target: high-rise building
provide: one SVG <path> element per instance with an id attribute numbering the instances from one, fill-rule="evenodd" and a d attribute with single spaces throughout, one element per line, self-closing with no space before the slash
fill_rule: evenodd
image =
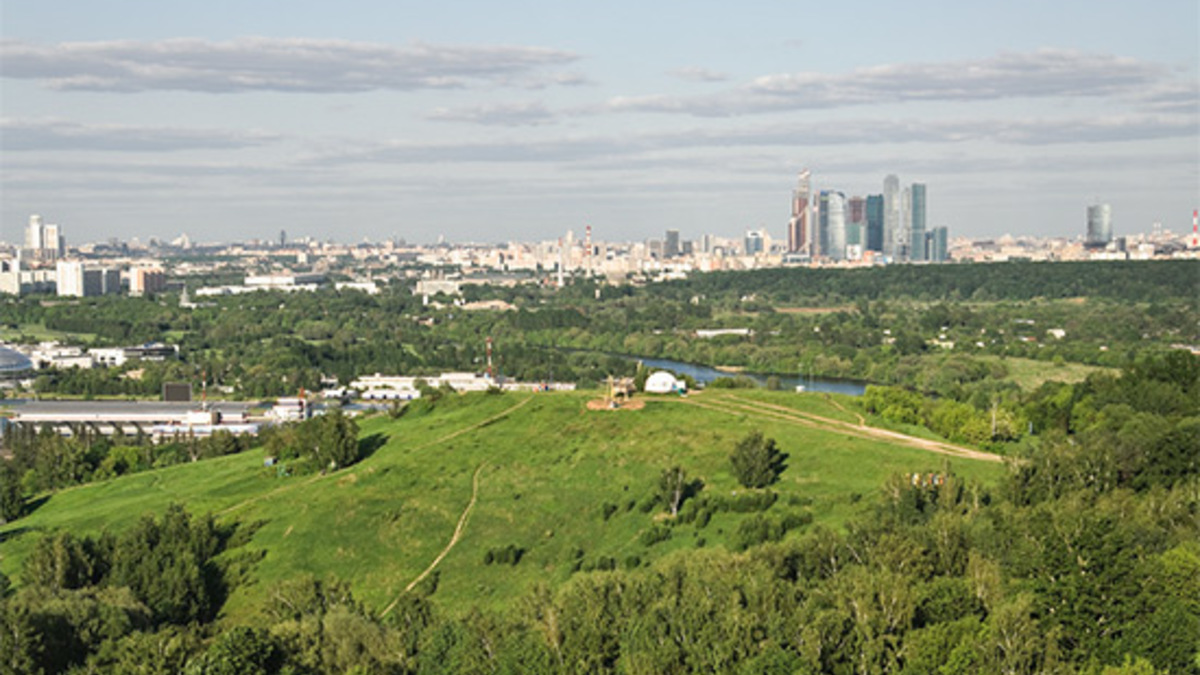
<path id="1" fill-rule="evenodd" d="M 44 226 L 43 235 L 43 240 L 42 257 L 45 258 L 57 259 L 63 256 L 65 251 L 65 242 L 64 238 L 60 233 L 60 227 L 56 224 L 48 224 Z"/>
<path id="2" fill-rule="evenodd" d="M 788 253 L 806 253 L 811 254 L 811 232 L 810 215 L 812 206 L 811 201 L 811 173 L 807 168 L 799 173 L 797 188 L 793 191 L 792 200 L 792 214 L 788 226 Z"/>
<path id="3" fill-rule="evenodd" d="M 860 258 L 863 247 L 866 227 L 866 198 L 859 196 L 851 196 L 846 203 L 845 247 L 856 247 Z"/>
<path id="4" fill-rule="evenodd" d="M 25 243 L 24 250 L 32 258 L 38 260 L 54 260 L 63 256 L 65 245 L 65 240 L 60 231 L 60 227 L 55 224 L 44 224 L 40 215 L 32 214 L 25 229 Z"/>
<path id="5" fill-rule="evenodd" d="M 927 259 L 925 242 L 926 226 L 926 185 L 915 182 L 911 187 L 911 217 L 910 234 L 911 240 L 910 259 L 914 261 L 923 261 Z"/>
<path id="6" fill-rule="evenodd" d="M 948 228 L 943 226 L 935 228 L 927 233 L 926 240 L 927 259 L 932 262 L 944 262 L 948 260 Z"/>
<path id="7" fill-rule="evenodd" d="M 30 216 L 28 224 L 25 231 L 25 249 L 32 251 L 39 251 L 43 248 L 44 242 L 44 226 L 40 215 L 34 214 Z"/>
<path id="8" fill-rule="evenodd" d="M 744 249 L 745 255 L 755 255 L 763 253 L 765 249 L 765 238 L 764 233 L 760 230 L 748 230 L 745 236 L 744 243 Z"/>
<path id="9" fill-rule="evenodd" d="M 134 267 L 129 274 L 129 294 L 135 296 L 162 292 L 166 286 L 166 279 L 163 269 L 143 267 Z"/>
<path id="10" fill-rule="evenodd" d="M 678 257 L 681 253 L 680 234 L 679 230 L 666 230 L 663 251 L 664 258 L 673 258 Z"/>
<path id="11" fill-rule="evenodd" d="M 119 293 L 121 288 L 119 270 L 114 268 L 93 268 L 85 267 L 83 261 L 65 261 L 59 260 L 56 265 L 56 280 L 57 296 L 88 297 Z"/>
<path id="12" fill-rule="evenodd" d="M 867 195 L 865 207 L 866 215 L 866 223 L 865 250 L 884 252 L 885 214 L 884 195 Z"/>
<path id="13" fill-rule="evenodd" d="M 897 245 L 902 241 L 901 222 L 902 209 L 899 178 L 895 174 L 886 176 L 883 185 L 883 245 L 882 252 L 887 256 L 898 257 L 900 246 Z"/>
<path id="14" fill-rule="evenodd" d="M 820 193 L 819 203 L 818 234 L 820 255 L 836 260 L 841 260 L 845 258 L 846 236 L 846 201 L 843 193 L 823 189 Z"/>
<path id="15" fill-rule="evenodd" d="M 1094 247 L 1104 247 L 1113 240 L 1111 217 L 1111 209 L 1109 204 L 1095 204 L 1087 207 L 1087 231 L 1085 244 Z"/>

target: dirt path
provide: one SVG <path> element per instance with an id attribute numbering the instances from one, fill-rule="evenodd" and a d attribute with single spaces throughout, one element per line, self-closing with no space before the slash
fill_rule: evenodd
<path id="1" fill-rule="evenodd" d="M 422 581 L 428 577 L 459 541 L 467 523 L 470 514 L 477 500 L 480 474 L 484 464 L 480 464 L 474 473 L 472 481 L 472 493 L 469 501 L 462 513 L 450 540 L 446 546 L 425 570 L 406 586 L 402 593 L 395 598 L 380 614 L 380 618 L 385 617 L 395 606 L 404 594 L 409 592 Z"/>
<path id="2" fill-rule="evenodd" d="M 303 482 L 285 485 L 268 492 L 255 496 L 216 512 L 218 516 L 222 516 L 247 506 L 295 489 L 308 486 L 320 480 L 332 477 L 341 477 L 346 474 L 340 472 L 324 474 L 319 474 Z M 477 423 L 463 428 L 436 439 L 410 449 L 409 452 L 417 452 L 446 442 L 461 435 L 478 429 L 501 419 L 507 416 L 530 402 L 533 397 L 528 397 L 513 406 L 495 415 Z"/>
<path id="3" fill-rule="evenodd" d="M 855 424 L 800 411 L 783 406 L 731 397 L 724 397 L 710 402 L 701 402 L 693 398 L 677 400 L 691 405 L 728 414 L 752 414 L 819 429 L 841 433 L 865 439 L 890 441 L 927 451 L 961 458 L 1001 463 L 1005 460 L 1001 456 L 941 441 L 921 438 L 881 428 Z"/>
<path id="4" fill-rule="evenodd" d="M 825 394 L 825 401 L 845 413 L 855 415 L 861 427 L 866 427 L 866 420 L 864 416 L 857 412 L 852 413 L 837 401 L 827 394 Z"/>

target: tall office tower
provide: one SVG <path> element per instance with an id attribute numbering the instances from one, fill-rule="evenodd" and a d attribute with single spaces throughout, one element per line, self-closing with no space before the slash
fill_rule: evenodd
<path id="1" fill-rule="evenodd" d="M 925 184 L 914 183 L 911 188 L 911 223 L 910 227 L 911 241 L 910 259 L 916 261 L 923 261 L 928 259 L 925 243 L 926 225 L 926 188 Z"/>
<path id="2" fill-rule="evenodd" d="M 847 202 L 847 221 L 851 223 L 865 223 L 865 209 L 866 201 L 864 197 L 858 196 L 851 196 Z"/>
<path id="3" fill-rule="evenodd" d="M 788 228 L 788 252 L 797 252 L 812 253 L 810 244 L 811 180 L 811 173 L 807 168 L 799 173 L 797 188 L 793 191 L 792 202 L 792 213 Z"/>
<path id="4" fill-rule="evenodd" d="M 286 246 L 287 238 L 286 231 L 281 228 L 279 236 L 279 245 L 281 248 Z"/>
<path id="5" fill-rule="evenodd" d="M 829 246 L 828 239 L 829 213 L 829 191 L 822 190 L 818 193 L 816 225 L 812 237 L 812 258 L 820 257 L 828 255 Z"/>
<path id="6" fill-rule="evenodd" d="M 847 218 L 845 240 L 846 246 L 857 246 L 861 252 L 863 246 L 866 227 L 866 198 L 859 196 L 852 196 L 847 202 Z"/>
<path id="7" fill-rule="evenodd" d="M 883 187 L 883 246 L 882 251 L 886 256 L 895 257 L 898 253 L 896 244 L 900 241 L 901 211 L 899 179 L 895 174 L 885 177 Z"/>
<path id="8" fill-rule="evenodd" d="M 906 261 L 911 259 L 911 243 L 912 207 L 911 190 L 908 186 L 901 190 L 900 201 L 901 209 L 899 227 L 897 231 L 896 256 L 898 260 Z"/>
<path id="9" fill-rule="evenodd" d="M 65 251 L 65 238 L 61 235 L 57 224 L 49 224 L 44 226 L 43 235 L 43 239 L 42 258 L 57 259 L 63 256 Z"/>
<path id="10" fill-rule="evenodd" d="M 845 258 L 846 236 L 846 201 L 843 193 L 834 191 L 822 190 L 820 194 L 819 207 L 819 241 L 820 255 L 836 260 L 841 260 Z"/>
<path id="11" fill-rule="evenodd" d="M 44 245 L 45 229 L 40 215 L 34 214 L 30 216 L 25 233 L 25 249 L 32 251 L 40 251 Z"/>
<path id="12" fill-rule="evenodd" d="M 885 215 L 883 195 L 867 195 L 865 208 L 866 214 L 866 223 L 865 250 L 884 252 L 884 237 L 885 229 L 884 225 Z"/>
<path id="13" fill-rule="evenodd" d="M 932 262 L 944 262 L 948 260 L 948 228 L 943 226 L 935 228 L 929 231 L 926 236 L 927 242 L 928 259 Z"/>
<path id="14" fill-rule="evenodd" d="M 665 258 L 673 258 L 677 257 L 681 254 L 680 235 L 678 230 L 671 229 L 666 231 L 665 236 L 665 240 L 663 248 L 663 254 Z"/>
<path id="15" fill-rule="evenodd" d="M 1091 247 L 1103 247 L 1113 240 L 1111 218 L 1111 209 L 1109 204 L 1095 204 L 1087 207 L 1087 231 L 1085 245 Z"/>
<path id="16" fill-rule="evenodd" d="M 756 255 L 764 252 L 765 248 L 765 238 L 764 233 L 760 230 L 748 230 L 745 236 L 744 243 L 744 251 L 745 255 Z"/>

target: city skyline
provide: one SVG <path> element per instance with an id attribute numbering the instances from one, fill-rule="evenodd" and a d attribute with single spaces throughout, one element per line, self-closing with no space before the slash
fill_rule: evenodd
<path id="1" fill-rule="evenodd" d="M 279 233 L 348 242 L 401 237 L 413 242 L 550 239 L 592 225 L 598 238 L 633 241 L 677 229 L 685 240 L 712 233 L 736 238 L 752 228 L 786 240 L 797 173 L 810 167 L 812 195 L 831 189 L 850 197 L 884 193 L 887 232 L 904 196 L 884 190 L 885 175 L 932 187 L 925 231 L 947 226 L 955 236 L 1046 235 L 1083 237 L 1088 205 L 1110 203 L 1112 233 L 1189 229 L 1199 182 L 1196 5 L 1166 0 L 1138 6 L 1108 2 L 967 7 L 947 2 L 919 2 L 891 8 L 863 2 L 836 7 L 758 3 L 733 11 L 720 5 L 564 7 L 517 2 L 498 6 L 460 2 L 412 11 L 392 3 L 352 2 L 335 11 L 320 2 L 183 5 L 164 12 L 145 2 L 74 4 L 53 1 L 4 4 L 0 50 L 1 240 L 20 243 L 29 214 L 39 213 L 68 230 L 72 241 L 188 236 L 195 241 L 275 238 Z M 854 31 L 797 31 L 819 15 L 821 24 Z"/>

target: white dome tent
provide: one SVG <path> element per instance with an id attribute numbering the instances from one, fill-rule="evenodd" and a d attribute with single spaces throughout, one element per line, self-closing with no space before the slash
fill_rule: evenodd
<path id="1" fill-rule="evenodd" d="M 644 391 L 648 393 L 664 394 L 675 393 L 686 393 L 687 387 L 685 382 L 677 378 L 671 373 L 667 371 L 657 371 L 649 376 L 646 381 L 644 387 Z"/>

